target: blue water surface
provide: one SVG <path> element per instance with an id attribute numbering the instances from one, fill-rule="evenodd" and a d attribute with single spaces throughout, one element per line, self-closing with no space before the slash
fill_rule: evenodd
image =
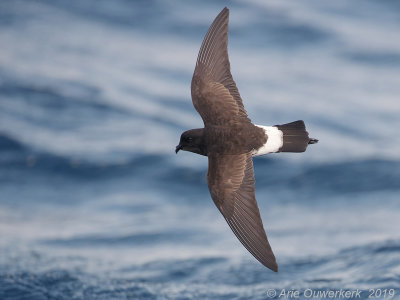
<path id="1" fill-rule="evenodd" d="M 372 0 L 306 1 L 155 1 L 42 0 L 28 1 L 0 1 L 0 299 L 278 299 L 282 290 L 300 291 L 299 299 L 309 299 L 305 291 L 362 290 L 361 299 L 368 299 L 371 289 L 388 293 L 378 299 L 400 299 L 400 50 L 398 2 Z M 272 125 L 303 119 L 311 136 L 321 141 L 301 154 L 281 153 L 255 159 L 256 193 L 265 228 L 279 265 L 278 274 L 268 270 L 253 258 L 237 240 L 212 202 L 206 183 L 207 159 L 190 153 L 173 153 L 182 131 L 203 126 L 191 103 L 190 83 L 198 51 L 205 33 L 214 18 L 225 5 L 231 9 L 229 45 L 232 71 L 250 117 L 255 124 Z"/>

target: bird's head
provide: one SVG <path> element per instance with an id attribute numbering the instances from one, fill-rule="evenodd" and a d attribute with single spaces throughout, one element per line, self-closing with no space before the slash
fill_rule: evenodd
<path id="1" fill-rule="evenodd" d="M 187 151 L 203 155 L 206 155 L 206 148 L 204 142 L 204 129 L 192 129 L 182 133 L 179 144 L 176 148 L 175 152 L 178 153 L 179 150 Z"/>

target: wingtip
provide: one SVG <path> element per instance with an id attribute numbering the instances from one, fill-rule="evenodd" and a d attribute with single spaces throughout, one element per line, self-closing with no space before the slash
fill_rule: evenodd
<path id="1" fill-rule="evenodd" d="M 264 266 L 265 266 L 271 270 L 275 272 L 278 272 L 278 266 L 276 262 L 271 263 L 265 264 L 263 262 Z"/>
<path id="2" fill-rule="evenodd" d="M 272 268 L 271 269 L 271 270 L 277 273 L 278 273 L 278 265 L 277 264 Z"/>
<path id="3" fill-rule="evenodd" d="M 221 11 L 220 14 L 225 14 L 225 13 L 229 15 L 229 8 L 225 6 Z"/>

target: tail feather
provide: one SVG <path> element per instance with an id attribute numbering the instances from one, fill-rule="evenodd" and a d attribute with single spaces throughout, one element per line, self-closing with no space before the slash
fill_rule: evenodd
<path id="1" fill-rule="evenodd" d="M 319 141 L 316 139 L 310 138 L 304 123 L 301 119 L 297 121 L 281 125 L 275 125 L 278 129 L 282 131 L 283 135 L 283 142 L 282 146 L 279 150 L 279 152 L 302 152 L 306 151 L 308 145 L 317 143 Z"/>

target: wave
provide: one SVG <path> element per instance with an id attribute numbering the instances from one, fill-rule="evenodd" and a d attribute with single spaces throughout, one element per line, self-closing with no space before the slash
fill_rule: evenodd
<path id="1" fill-rule="evenodd" d="M 31 175 L 40 174 L 46 176 L 50 176 L 55 175 L 63 177 L 92 180 L 97 180 L 103 178 L 130 176 L 137 173 L 143 176 L 151 171 L 150 167 L 164 163 L 165 159 L 159 155 L 140 155 L 122 163 L 112 163 L 82 160 L 71 157 L 67 157 L 48 153 L 39 152 L 13 138 L 4 135 L 0 135 L 0 168 L 9 172 L 19 172 L 23 175 Z M 7 175 L 6 173 L 0 172 L 0 178 Z"/>
<path id="2" fill-rule="evenodd" d="M 103 235 L 91 235 L 74 237 L 62 239 L 49 239 L 40 241 L 40 243 L 47 245 L 63 247 L 95 247 L 104 246 L 102 247 L 127 246 L 131 247 L 133 246 L 138 247 L 142 246 L 146 247 L 150 245 L 169 244 L 173 244 L 177 242 L 181 243 L 193 243 L 193 238 L 196 238 L 196 233 L 192 231 L 178 230 L 169 230 L 171 231 L 159 232 L 139 233 L 120 236 L 113 235 L 109 236 Z"/>
<path id="3" fill-rule="evenodd" d="M 3 133 L 2 135 L 0 131 L 0 152 L 7 152 L 11 151 L 15 153 L 16 152 L 21 152 L 27 149 L 22 143 L 15 138 L 13 138 L 4 134 Z"/>
<path id="4" fill-rule="evenodd" d="M 205 184 L 206 165 L 202 168 L 195 168 L 176 165 L 173 155 L 163 155 L 137 154 L 125 161 L 119 162 L 91 161 L 56 155 L 49 153 L 38 152 L 11 136 L 0 134 L 0 167 L 9 171 L 17 171 L 27 175 L 31 174 L 54 175 L 64 177 L 91 180 L 97 180 L 113 178 L 143 178 L 151 179 L 154 183 L 159 182 L 169 186 L 196 186 L 200 182 Z M 363 191 L 390 190 L 400 190 L 400 161 L 373 159 L 355 161 L 318 164 L 293 164 L 279 159 L 263 158 L 254 161 L 257 186 L 261 190 L 265 187 L 278 189 L 289 187 L 293 190 L 311 191 L 315 189 L 322 190 L 326 193 L 343 193 Z M 6 174 L 0 172 L 1 178 Z"/>
<path id="5" fill-rule="evenodd" d="M 44 254 L 27 255 L 33 258 L 21 265 L 0 265 L 0 298 L 5 299 L 121 299 L 129 298 L 154 299 L 164 296 L 170 299 L 182 299 L 182 295 L 200 295 L 215 298 L 256 298 L 264 299 L 267 288 L 273 288 L 277 290 L 297 288 L 303 292 L 305 288 L 314 290 L 351 289 L 363 289 L 362 299 L 367 299 L 369 288 L 394 289 L 397 295 L 400 291 L 398 283 L 399 277 L 394 270 L 399 264 L 398 257 L 400 253 L 400 240 L 385 240 L 379 242 L 366 244 L 344 249 L 332 255 L 304 258 L 293 257 L 280 264 L 280 273 L 276 274 L 267 271 L 264 267 L 249 263 L 248 259 L 236 261 L 217 256 L 201 256 L 193 258 L 155 260 L 124 266 L 109 264 L 99 264 L 91 257 L 54 257 Z M 171 293 L 171 284 L 175 289 Z"/>

